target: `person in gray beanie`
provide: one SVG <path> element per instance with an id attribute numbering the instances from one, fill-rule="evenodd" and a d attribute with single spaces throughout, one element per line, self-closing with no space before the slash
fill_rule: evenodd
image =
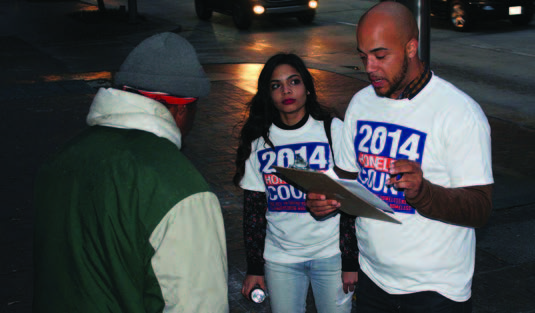
<path id="1" fill-rule="evenodd" d="M 173 33 L 165 32 L 153 36 L 147 39 L 130 53 L 119 69 L 115 76 L 115 84 L 121 86 L 133 86 L 148 90 L 153 90 L 179 96 L 197 97 L 208 96 L 210 89 L 210 84 L 197 58 L 196 52 L 191 44 L 185 39 Z"/>
<path id="2" fill-rule="evenodd" d="M 223 220 L 219 201 L 205 180 L 180 150 L 183 138 L 191 128 L 198 98 L 209 94 L 210 83 L 199 62 L 195 50 L 187 40 L 176 34 L 167 32 L 154 35 L 144 40 L 130 52 L 114 78 L 115 88 L 100 88 L 92 103 L 87 118 L 89 127 L 44 162 L 36 178 L 34 203 L 35 209 L 34 266 L 35 268 L 33 312 L 228 312 L 227 257 Z"/>

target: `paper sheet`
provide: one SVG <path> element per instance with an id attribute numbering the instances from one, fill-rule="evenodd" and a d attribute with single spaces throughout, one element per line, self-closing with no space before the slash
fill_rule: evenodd
<path id="1" fill-rule="evenodd" d="M 279 176 L 287 182 L 305 192 L 311 192 L 325 194 L 328 198 L 338 200 L 341 204 L 340 210 L 348 214 L 361 217 L 371 218 L 388 222 L 402 224 L 399 220 L 394 217 L 395 213 L 386 203 L 366 188 L 356 180 L 344 180 L 333 178 L 322 172 L 289 168 L 274 166 L 277 171 Z"/>

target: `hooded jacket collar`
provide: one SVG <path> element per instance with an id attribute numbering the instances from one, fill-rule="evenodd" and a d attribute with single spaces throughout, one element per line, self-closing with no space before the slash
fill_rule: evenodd
<path id="1" fill-rule="evenodd" d="M 159 137 L 166 138 L 176 145 L 180 150 L 181 146 L 181 135 L 176 123 L 168 109 L 160 103 L 154 100 L 132 93 L 112 88 L 100 88 L 95 97 L 91 105 L 86 121 L 89 126 L 103 126 L 126 129 L 134 129 L 146 131 L 154 134 Z"/>

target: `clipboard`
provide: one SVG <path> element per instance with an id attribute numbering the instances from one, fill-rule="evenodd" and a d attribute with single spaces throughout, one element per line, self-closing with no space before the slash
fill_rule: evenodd
<path id="1" fill-rule="evenodd" d="M 279 176 L 287 182 L 297 188 L 305 192 L 311 192 L 324 194 L 330 199 L 335 199 L 341 203 L 339 210 L 354 216 L 365 217 L 392 223 L 401 224 L 399 220 L 394 217 L 394 211 L 390 208 L 388 204 L 364 187 L 357 181 L 352 181 L 336 180 L 321 172 L 291 168 L 286 168 L 277 166 L 273 166 L 277 171 Z"/>

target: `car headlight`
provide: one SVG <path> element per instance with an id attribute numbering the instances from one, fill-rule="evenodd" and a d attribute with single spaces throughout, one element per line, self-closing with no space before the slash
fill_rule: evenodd
<path id="1" fill-rule="evenodd" d="M 313 0 L 311 2 L 310 0 L 308 4 L 310 8 L 315 9 L 316 9 L 318 5 L 317 1 Z"/>
<path id="2" fill-rule="evenodd" d="M 263 6 L 259 5 L 255 5 L 253 8 L 254 13 L 258 15 L 260 15 L 264 13 L 265 12 L 265 8 Z"/>

